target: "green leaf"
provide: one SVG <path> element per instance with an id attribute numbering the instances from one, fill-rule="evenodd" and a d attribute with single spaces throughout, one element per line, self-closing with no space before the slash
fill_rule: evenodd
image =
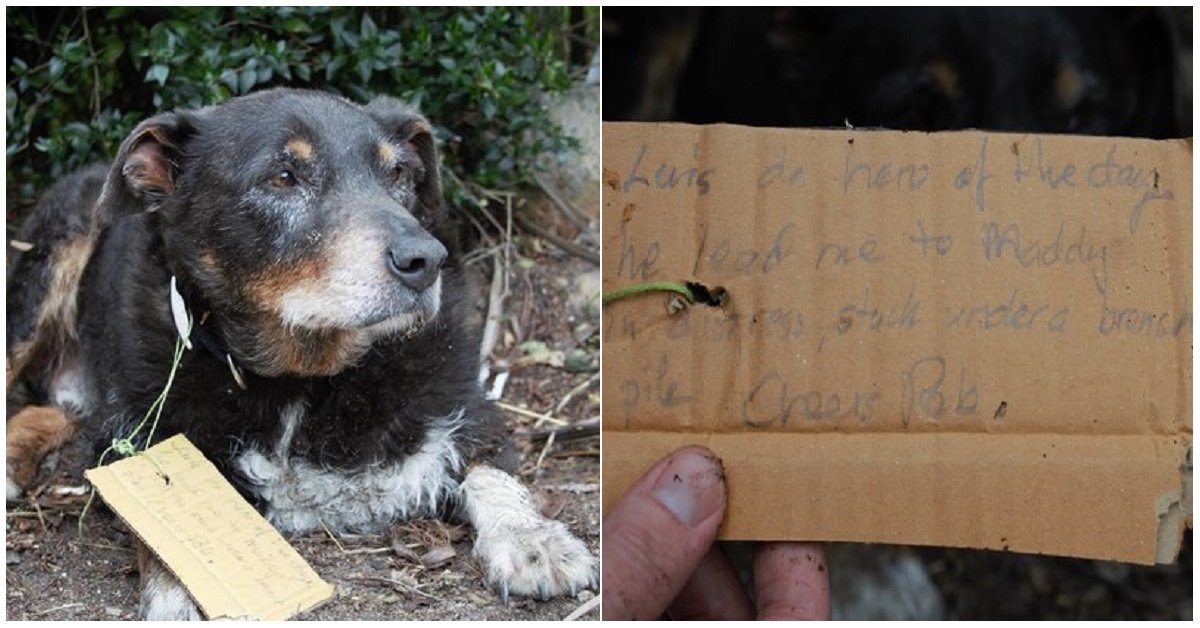
<path id="1" fill-rule="evenodd" d="M 125 53 L 125 43 L 119 39 L 111 39 L 105 46 L 100 58 L 102 64 L 107 65 L 112 65 Z"/>
<path id="2" fill-rule="evenodd" d="M 378 34 L 378 28 L 368 13 L 364 13 L 362 17 L 360 32 L 363 39 L 375 39 Z"/>
<path id="3" fill-rule="evenodd" d="M 238 89 L 238 94 L 245 94 L 250 92 L 254 87 L 257 76 L 256 71 L 251 68 L 247 68 L 239 72 Z"/>
<path id="4" fill-rule="evenodd" d="M 61 49 L 60 53 L 64 60 L 71 64 L 78 64 L 84 60 L 88 53 L 84 40 L 76 40 L 64 43 Z"/>
<path id="5" fill-rule="evenodd" d="M 454 59 L 449 57 L 440 57 L 438 61 L 443 68 L 447 70 L 453 70 L 457 65 Z"/>
<path id="6" fill-rule="evenodd" d="M 301 34 L 311 33 L 312 30 L 307 21 L 299 17 L 294 16 L 284 20 L 282 27 L 287 32 Z"/>
<path id="7" fill-rule="evenodd" d="M 238 75 L 236 70 L 228 69 L 221 73 L 219 80 L 227 86 L 231 92 L 237 93 L 238 88 Z"/>
<path id="8" fill-rule="evenodd" d="M 333 34 L 333 40 L 335 45 L 350 44 L 348 40 L 348 33 L 345 28 L 345 24 L 349 17 L 348 15 L 341 15 L 331 21 L 330 26 L 331 33 Z"/>
<path id="9" fill-rule="evenodd" d="M 144 80 L 147 82 L 157 82 L 160 86 L 164 86 L 171 70 L 165 65 L 161 64 L 155 64 L 150 67 L 147 72 Z"/>
<path id="10" fill-rule="evenodd" d="M 326 67 L 326 81 L 332 82 L 334 78 L 340 70 L 346 63 L 345 57 L 339 57 L 332 58 L 332 60 Z"/>
<path id="11" fill-rule="evenodd" d="M 62 75 L 65 68 L 65 64 L 62 59 L 55 57 L 50 60 L 48 68 L 50 80 L 58 80 Z"/>
<path id="12" fill-rule="evenodd" d="M 519 348 L 525 356 L 517 361 L 520 364 L 544 364 L 555 367 L 561 368 L 564 364 L 565 359 L 564 352 L 560 350 L 551 350 L 545 342 L 533 340 L 522 343 Z"/>

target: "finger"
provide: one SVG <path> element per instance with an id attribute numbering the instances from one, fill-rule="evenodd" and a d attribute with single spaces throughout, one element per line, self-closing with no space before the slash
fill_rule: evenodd
<path id="1" fill-rule="evenodd" d="M 830 619 L 830 609 L 828 575 L 822 546 L 814 543 L 780 543 L 763 543 L 756 551 L 754 565 L 758 620 L 779 620 Z"/>
<path id="2" fill-rule="evenodd" d="M 720 461 L 708 450 L 697 447 L 687 447 L 673 453 L 645 474 L 616 505 L 603 523 L 603 619 L 657 619 L 685 584 L 712 543 L 722 519 L 725 502 L 724 476 Z"/>
<path id="3" fill-rule="evenodd" d="M 752 620 L 755 616 L 755 610 L 744 590 L 731 561 L 718 544 L 713 544 L 702 559 L 696 570 L 668 608 L 668 612 L 674 620 Z"/>

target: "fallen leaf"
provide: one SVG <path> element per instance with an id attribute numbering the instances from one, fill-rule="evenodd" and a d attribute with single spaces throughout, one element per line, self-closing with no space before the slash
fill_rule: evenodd
<path id="1" fill-rule="evenodd" d="M 447 545 L 433 548 L 420 557 L 420 562 L 428 569 L 434 569 L 442 566 L 448 563 L 456 556 L 456 552 L 452 546 Z"/>
<path id="2" fill-rule="evenodd" d="M 400 558 L 406 561 L 416 564 L 420 564 L 422 559 L 410 548 L 398 539 L 393 539 L 391 543 L 391 547 L 394 553 Z"/>

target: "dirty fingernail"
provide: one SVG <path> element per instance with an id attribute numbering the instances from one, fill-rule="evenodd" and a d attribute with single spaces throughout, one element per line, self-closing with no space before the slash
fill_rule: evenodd
<path id="1" fill-rule="evenodd" d="M 724 507 L 724 474 L 720 460 L 708 452 L 695 449 L 686 449 L 675 454 L 653 488 L 653 496 L 685 525 L 691 528 Z"/>

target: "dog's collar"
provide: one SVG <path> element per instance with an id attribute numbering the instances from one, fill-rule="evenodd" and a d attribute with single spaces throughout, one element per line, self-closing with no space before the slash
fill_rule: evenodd
<path id="1" fill-rule="evenodd" d="M 248 389 L 242 370 L 235 362 L 219 336 L 207 324 L 210 312 L 205 310 L 197 321 L 191 314 L 192 309 L 188 307 L 176 284 L 176 277 L 172 276 L 170 286 L 170 302 L 172 314 L 178 334 L 185 339 L 185 345 L 190 350 L 195 345 L 200 345 L 228 366 L 235 383 L 243 390 Z"/>
<path id="2" fill-rule="evenodd" d="M 235 362 L 219 336 L 210 328 L 206 324 L 210 313 L 206 310 L 201 316 L 200 320 L 193 325 L 189 340 L 193 343 L 202 347 L 221 361 L 227 364 L 235 382 L 242 390 L 246 390 L 248 387 L 241 369 Z"/>

